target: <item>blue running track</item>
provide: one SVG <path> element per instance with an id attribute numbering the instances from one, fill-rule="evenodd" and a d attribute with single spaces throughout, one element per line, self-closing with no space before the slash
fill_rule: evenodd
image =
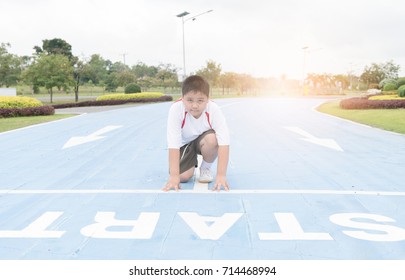
<path id="1" fill-rule="evenodd" d="M 182 185 L 183 191 L 160 192 L 168 177 L 166 138 L 166 119 L 170 103 L 155 104 L 82 115 L 59 121 L 0 134 L 0 258 L 4 260 L 60 260 L 81 259 L 109 260 L 120 259 L 177 260 L 262 259 L 303 260 L 405 260 L 405 136 L 361 125 L 323 114 L 312 109 L 325 100 L 297 98 L 259 98 L 255 99 L 217 99 L 227 119 L 231 134 L 231 150 L 228 176 L 231 192 L 212 192 L 209 185 L 197 184 L 193 181 Z"/>

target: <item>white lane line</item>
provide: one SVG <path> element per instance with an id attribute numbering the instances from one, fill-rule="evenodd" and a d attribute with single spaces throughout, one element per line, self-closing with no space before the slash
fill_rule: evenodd
<path id="1" fill-rule="evenodd" d="M 299 194 L 318 195 L 351 195 L 374 196 L 405 196 L 405 192 L 389 191 L 361 191 L 339 190 L 298 190 L 296 189 L 292 190 L 280 189 L 264 190 L 260 189 L 246 190 L 240 190 L 220 191 L 220 192 L 208 190 L 182 190 L 178 192 L 171 191 L 167 192 L 157 189 L 147 190 L 149 189 L 83 189 L 51 190 L 42 189 L 44 190 L 34 189 L 30 190 L 12 189 L 0 189 L 0 195 L 7 194 L 50 194 L 48 195 L 57 194 L 174 194 L 172 193 L 181 194 L 253 194 L 288 194 L 295 195 Z"/>

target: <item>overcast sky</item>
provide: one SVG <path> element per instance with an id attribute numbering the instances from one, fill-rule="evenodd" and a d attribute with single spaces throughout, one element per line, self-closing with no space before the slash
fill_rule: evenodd
<path id="1" fill-rule="evenodd" d="M 289 78 L 301 79 L 305 72 L 347 74 L 350 70 L 359 75 L 365 66 L 374 62 L 383 63 L 392 60 L 401 66 L 400 75 L 405 77 L 405 1 L 397 0 L 278 0 L 143 0 L 0 0 L 0 42 L 12 44 L 9 52 L 20 55 L 32 55 L 34 45 L 42 46 L 42 39 L 62 38 L 72 45 L 73 54 L 83 58 L 89 57 L 93 54 L 100 54 L 103 58 L 123 62 L 131 66 L 141 61 L 149 65 L 168 63 L 178 66 L 181 75 L 183 66 L 182 35 L 182 20 L 175 16 L 187 10 L 191 17 L 212 9 L 214 11 L 185 22 L 186 69 L 188 74 L 205 66 L 207 59 L 220 63 L 224 73 L 229 71 L 250 74 L 256 77 L 280 77 L 283 73 Z M 303 48 L 308 46 L 305 62 Z"/>

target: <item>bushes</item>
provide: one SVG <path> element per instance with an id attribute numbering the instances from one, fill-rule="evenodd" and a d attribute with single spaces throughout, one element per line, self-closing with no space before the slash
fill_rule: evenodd
<path id="1" fill-rule="evenodd" d="M 396 91 L 395 93 L 388 95 L 376 95 L 369 97 L 369 100 L 392 100 L 401 99 L 405 99 L 404 97 L 401 97 L 396 94 Z"/>
<path id="2" fill-rule="evenodd" d="M 356 98 L 351 98 L 342 100 L 340 103 L 340 107 L 343 109 L 392 109 L 405 108 L 405 100 L 403 99 L 391 100 L 369 100 L 368 97 L 354 97 Z"/>
<path id="3" fill-rule="evenodd" d="M 383 91 L 392 91 L 397 89 L 397 84 L 395 83 L 386 83 L 383 88 Z"/>
<path id="4" fill-rule="evenodd" d="M 379 87 L 380 89 L 384 89 L 385 85 L 391 83 L 391 84 L 395 84 L 397 87 L 397 81 L 395 79 L 385 78 L 387 79 L 383 79 L 379 84 Z"/>
<path id="5" fill-rule="evenodd" d="M 137 84 L 131 83 L 129 84 L 125 87 L 125 92 L 126 94 L 133 93 L 139 93 L 141 92 L 141 88 Z"/>
<path id="6" fill-rule="evenodd" d="M 403 97 L 405 97 L 405 85 L 401 85 L 398 89 L 398 96 Z"/>
<path id="7" fill-rule="evenodd" d="M 96 101 L 109 100 L 129 100 L 138 99 L 151 98 L 149 99 L 159 98 L 163 96 L 163 93 L 157 92 L 142 92 L 144 93 L 128 94 L 110 94 L 104 95 L 97 97 Z"/>
<path id="8" fill-rule="evenodd" d="M 61 104 L 57 104 L 50 106 L 43 106 L 23 108 L 0 108 L 0 118 L 4 117 L 31 116 L 48 115 L 54 114 L 56 108 L 57 109 L 79 107 L 99 106 L 120 105 L 128 103 L 140 103 L 159 102 L 172 101 L 174 97 L 158 92 L 143 92 L 145 93 L 129 94 L 114 94 L 104 95 L 97 98 L 97 100 Z M 0 97 L 0 99 L 6 99 L 1 97 Z"/>
<path id="9" fill-rule="evenodd" d="M 55 109 L 69 108 L 78 107 L 99 106 L 120 105 L 128 103 L 140 103 L 157 102 L 172 101 L 174 97 L 166 95 L 163 95 L 157 98 L 145 98 L 119 99 L 110 99 L 102 100 L 86 101 L 74 103 L 69 103 L 53 105 Z M 128 95 L 122 94 L 123 96 L 127 96 Z M 120 95 L 118 94 L 112 94 L 115 95 Z"/>
<path id="10" fill-rule="evenodd" d="M 405 94 L 403 88 L 401 91 L 398 89 L 405 85 L 405 77 L 400 77 L 402 78 L 394 79 L 385 79 L 380 82 L 379 86 L 383 89 L 385 95 L 386 93 L 391 94 L 391 92 L 393 92 L 397 93 L 399 97 L 405 97 Z"/>
<path id="11" fill-rule="evenodd" d="M 404 85 L 405 85 L 405 77 L 401 77 L 403 78 L 399 78 L 397 81 L 397 84 L 398 88 Z"/>
<path id="12" fill-rule="evenodd" d="M 14 117 L 33 116 L 38 116 L 53 115 L 55 111 L 53 107 L 51 106 L 40 106 L 38 107 L 15 108 L 0 108 L 0 118 Z"/>
<path id="13" fill-rule="evenodd" d="M 3 109 L 8 108 L 23 108 L 36 107 L 43 106 L 42 102 L 34 98 L 28 97 L 5 96 L 0 96 L 0 109 L 3 108 Z"/>
<path id="14" fill-rule="evenodd" d="M 42 102 L 34 98 L 26 97 L 8 97 L 0 96 L 0 118 L 14 117 L 29 116 L 37 116 L 50 115 L 54 114 L 54 108 L 51 106 L 43 106 Z"/>

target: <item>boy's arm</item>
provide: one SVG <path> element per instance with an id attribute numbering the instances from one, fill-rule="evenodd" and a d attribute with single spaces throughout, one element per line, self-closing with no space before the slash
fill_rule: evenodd
<path id="1" fill-rule="evenodd" d="M 180 156 L 180 150 L 178 149 L 169 149 L 169 168 L 170 176 L 168 181 L 166 184 L 165 188 L 163 188 L 164 191 L 168 191 L 173 188 L 177 191 L 180 187 L 180 172 L 179 168 Z"/>
<path id="2" fill-rule="evenodd" d="M 217 174 L 215 183 L 213 189 L 214 190 L 220 191 L 221 187 L 222 185 L 226 191 L 229 191 L 229 186 L 226 179 L 226 175 L 229 158 L 229 145 L 219 145 L 218 152 L 218 153 Z"/>

